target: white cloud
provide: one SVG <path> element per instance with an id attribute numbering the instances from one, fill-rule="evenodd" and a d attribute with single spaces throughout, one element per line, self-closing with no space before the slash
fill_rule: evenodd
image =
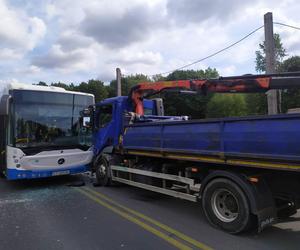
<path id="1" fill-rule="evenodd" d="M 298 26 L 300 22 L 298 11 L 300 7 L 300 3 L 295 0 L 287 0 L 241 1 L 233 0 L 227 1 L 157 0 L 153 1 L 135 0 L 87 0 L 83 2 L 79 0 L 46 0 L 42 2 L 30 1 L 15 1 L 15 6 L 3 0 L 0 0 L 0 66 L 4 77 L 21 79 L 26 78 L 27 82 L 40 81 L 53 82 L 57 81 L 78 82 L 97 77 L 106 82 L 115 77 L 115 68 L 120 67 L 125 74 L 145 73 L 149 75 L 172 70 L 208 55 L 222 48 L 239 39 L 255 28 L 263 24 L 263 14 L 269 11 L 273 12 L 274 20 Z M 232 48 L 214 57 L 192 66 L 187 69 L 197 69 L 209 67 L 216 67 L 222 75 L 229 75 L 251 73 L 255 73 L 255 51 L 264 38 L 262 29 L 254 35 Z M 280 33 L 284 45 L 289 55 L 300 54 L 300 32 L 287 28 L 275 26 L 274 31 Z"/>
<path id="2" fill-rule="evenodd" d="M 62 49 L 65 51 L 71 51 L 78 48 L 85 48 L 93 44 L 94 43 L 93 39 L 82 35 L 78 33 L 78 31 L 71 29 L 66 29 L 68 30 L 63 31 L 57 41 L 57 43 L 61 45 Z"/>
<path id="3" fill-rule="evenodd" d="M 98 42 L 110 48 L 122 48 L 134 43 L 147 39 L 151 31 L 159 28 L 163 24 L 167 24 L 167 19 L 163 19 L 158 8 L 148 6 L 144 4 L 139 4 L 129 8 L 123 9 L 119 7 L 115 9 L 109 8 L 113 11 L 107 12 L 102 9 L 102 13 L 98 11 L 99 7 L 86 9 L 85 17 L 80 25 L 80 29 L 84 35 L 94 38 Z"/>
<path id="4" fill-rule="evenodd" d="M 46 4 L 45 8 L 47 19 L 51 19 L 55 17 L 59 16 L 59 15 L 61 12 L 54 3 L 50 3 Z"/>
<path id="5" fill-rule="evenodd" d="M 20 53 L 16 50 L 8 48 L 4 48 L 0 49 L 0 60 L 11 60 L 20 59 L 22 58 L 22 54 Z"/>
<path id="6" fill-rule="evenodd" d="M 121 51 L 111 60 L 109 61 L 120 63 L 126 65 L 140 64 L 149 65 L 158 65 L 162 62 L 162 58 L 161 54 L 157 52 L 147 51 L 138 51 L 136 52 L 132 50 L 126 50 L 126 49 Z"/>
<path id="7" fill-rule="evenodd" d="M 92 69 L 94 66 L 95 59 L 92 49 L 81 49 L 81 48 L 70 51 L 65 52 L 59 44 L 54 44 L 48 53 L 43 55 L 35 56 L 32 61 L 33 65 L 41 68 L 50 69 L 57 69 L 63 72 L 86 71 Z"/>
<path id="8" fill-rule="evenodd" d="M 29 65 L 24 65 L 23 67 L 15 69 L 14 73 L 26 75 L 39 74 L 37 73 L 41 72 L 41 68 L 38 67 L 34 65 L 27 66 Z"/>
<path id="9" fill-rule="evenodd" d="M 224 1 L 222 0 L 213 0 L 215 1 L 207 0 L 196 1 L 192 0 L 169 0 L 167 4 L 167 9 L 169 16 L 174 19 L 177 25 L 185 25 L 190 22 L 193 23 L 200 23 L 207 20 L 213 20 L 214 22 L 219 21 L 221 22 L 228 21 L 229 18 L 236 18 L 239 11 L 243 11 L 244 8 L 251 4 L 255 4 L 256 0 L 249 1 L 231 0 Z"/>
<path id="10" fill-rule="evenodd" d="M 234 74 L 236 70 L 236 66 L 234 65 L 230 65 L 223 67 L 219 68 L 219 71 L 220 75 L 229 76 L 235 75 Z"/>
<path id="11" fill-rule="evenodd" d="M 44 22 L 39 18 L 32 16 L 30 16 L 23 12 L 22 10 L 9 7 L 7 3 L 3 0 L 0 0 L 0 14 L 1 18 L 0 27 L 0 55 L 4 56 L 0 58 L 0 60 L 7 59 L 18 59 L 28 51 L 32 50 L 43 37 L 46 32 L 46 27 Z"/>

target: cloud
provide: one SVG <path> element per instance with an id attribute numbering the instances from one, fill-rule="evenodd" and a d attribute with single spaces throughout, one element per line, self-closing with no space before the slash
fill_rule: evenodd
<path id="1" fill-rule="evenodd" d="M 23 74 L 29 75 L 36 74 L 40 72 L 41 72 L 41 68 L 38 67 L 34 65 L 29 65 L 31 66 L 24 66 L 21 68 L 19 68 L 15 69 L 14 73 L 21 74 L 22 74 L 25 75 Z"/>
<path id="2" fill-rule="evenodd" d="M 60 36 L 57 41 L 57 44 L 60 44 L 63 50 L 66 51 L 71 51 L 75 49 L 88 47 L 89 46 L 94 42 L 92 38 L 84 36 L 80 34 L 75 30 L 70 29 L 63 32 Z"/>
<path id="3" fill-rule="evenodd" d="M 66 52 L 62 50 L 61 45 L 55 43 L 47 54 L 35 56 L 32 60 L 32 64 L 40 68 L 49 69 L 58 69 L 64 72 L 81 71 L 89 70 L 93 66 L 94 62 L 94 56 L 91 50 L 87 49 L 77 49 L 70 51 Z"/>
<path id="4" fill-rule="evenodd" d="M 27 15 L 26 13 L 19 9 L 9 7 L 4 0 L 0 0 L 0 14 L 1 18 L 0 27 L 0 55 L 4 55 L 0 59 L 16 59 L 21 57 L 28 51 L 32 50 L 37 44 L 44 36 L 46 32 L 46 26 L 44 22 L 40 18 L 32 16 Z"/>
<path id="5" fill-rule="evenodd" d="M 126 65 L 139 64 L 151 65 L 160 64 L 162 61 L 162 57 L 160 53 L 156 52 L 157 53 L 150 51 L 141 51 L 137 52 L 130 50 L 123 50 L 113 59 L 108 61 L 111 62 L 118 63 Z"/>
<path id="6" fill-rule="evenodd" d="M 108 81 L 115 77 L 115 68 L 119 66 L 124 74 L 144 73 L 149 75 L 172 70 L 204 57 L 236 41 L 255 28 L 263 24 L 263 14 L 272 10 L 275 21 L 281 22 L 298 26 L 300 19 L 298 12 L 300 5 L 296 0 L 261 0 L 246 1 L 230 0 L 226 1 L 192 0 L 153 0 L 149 1 L 139 0 L 85 0 L 83 5 L 82 0 L 68 0 L 18 1 L 0 0 L 0 59 L 1 79 L 21 79 L 28 82 L 44 81 L 49 82 L 62 81 L 75 83 L 97 77 L 102 80 Z M 255 73 L 255 51 L 264 38 L 262 29 L 258 32 L 232 48 L 198 64 L 191 66 L 186 69 L 202 69 L 208 67 L 216 67 L 222 75 L 229 75 L 249 73 Z M 289 55 L 300 54 L 299 40 L 300 32 L 276 25 L 273 30 L 281 35 L 283 44 Z"/>
<path id="7" fill-rule="evenodd" d="M 82 33 L 95 39 L 99 43 L 111 48 L 121 48 L 140 41 L 147 39 L 151 30 L 157 28 L 160 21 L 159 11 L 155 13 L 154 9 L 144 5 L 138 5 L 131 8 L 127 9 L 122 13 L 116 12 L 108 12 L 99 14 L 97 11 L 90 9 L 86 11 L 86 15 L 80 26 Z"/>
<path id="8" fill-rule="evenodd" d="M 0 51 L 0 60 L 13 60 L 22 58 L 22 54 L 17 50 L 8 48 L 1 48 Z"/>
<path id="9" fill-rule="evenodd" d="M 184 25 L 189 22 L 194 23 L 199 23 L 211 19 L 222 21 L 227 20 L 235 15 L 239 15 L 238 11 L 240 10 L 242 6 L 249 5 L 250 1 L 230 0 L 225 1 L 221 0 L 213 0 L 215 1 L 207 0 L 175 0 L 177 1 L 172 0 L 168 0 L 167 7 L 167 11 L 169 16 L 175 20 L 178 24 Z M 251 3 L 252 4 L 256 1 L 254 0 Z"/>

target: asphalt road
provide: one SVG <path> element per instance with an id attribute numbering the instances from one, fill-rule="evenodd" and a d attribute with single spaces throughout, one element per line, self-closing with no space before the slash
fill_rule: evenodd
<path id="1" fill-rule="evenodd" d="M 206 222 L 199 204 L 173 198 L 126 186 L 102 187 L 93 187 L 87 175 L 79 175 L 37 180 L 12 182 L 0 178 L 0 249 L 46 249 L 183 249 L 300 249 L 300 212 L 289 221 L 272 226 L 259 234 L 251 233 L 235 236 L 227 234 L 212 227 Z M 67 184 L 80 184 L 79 180 L 84 180 L 85 185 L 78 187 L 71 186 Z"/>

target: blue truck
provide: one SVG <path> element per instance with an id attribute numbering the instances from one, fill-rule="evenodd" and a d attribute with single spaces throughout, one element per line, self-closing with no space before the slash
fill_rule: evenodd
<path id="1" fill-rule="evenodd" d="M 295 214 L 300 207 L 300 114 L 286 114 L 229 118 L 191 120 L 186 116 L 165 116 L 162 98 L 148 99 L 163 91 L 179 91 L 203 94 L 210 92 L 255 92 L 281 88 L 298 87 L 300 80 L 299 75 L 283 75 L 245 76 L 213 79 L 209 80 L 176 81 L 139 84 L 132 89 L 129 95 L 106 99 L 85 111 L 84 116 L 90 116 L 94 132 L 94 150 L 93 171 L 95 171 L 97 181 L 96 185 L 107 186 L 115 182 L 122 183 L 183 199 L 200 203 L 207 219 L 212 225 L 230 233 L 237 234 L 254 228 L 260 231 L 269 225 Z"/>

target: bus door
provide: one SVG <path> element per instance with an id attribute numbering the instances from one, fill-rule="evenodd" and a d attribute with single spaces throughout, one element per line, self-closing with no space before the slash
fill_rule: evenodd
<path id="1" fill-rule="evenodd" d="M 0 104 L 0 172 L 1 174 L 5 174 L 6 166 L 6 148 L 8 141 L 8 127 L 9 107 L 9 102 L 11 98 L 10 95 L 4 95 L 1 97 Z"/>

